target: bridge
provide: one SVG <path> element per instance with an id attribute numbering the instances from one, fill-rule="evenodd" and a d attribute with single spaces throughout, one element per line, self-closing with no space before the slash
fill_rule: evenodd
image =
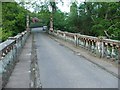
<path id="1" fill-rule="evenodd" d="M 0 44 L 0 83 L 1 89 L 4 88 L 118 88 L 118 84 L 119 76 L 118 69 L 120 62 L 120 41 L 108 39 L 106 39 L 103 37 L 95 37 L 73 33 L 66 32 L 59 30 L 44 31 L 43 32 L 42 27 L 34 28 L 29 28 L 29 25 L 27 25 L 27 29 L 23 32 L 13 37 L 9 37 L 6 41 Z"/>

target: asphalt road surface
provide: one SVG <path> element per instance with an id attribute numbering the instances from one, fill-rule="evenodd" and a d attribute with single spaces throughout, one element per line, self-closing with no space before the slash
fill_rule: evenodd
<path id="1" fill-rule="evenodd" d="M 42 28 L 35 28 L 31 31 L 34 33 L 35 37 L 36 44 L 37 50 L 37 54 L 39 67 L 40 73 L 40 77 L 43 89 L 44 88 L 118 88 L 118 79 L 111 74 L 102 69 L 85 59 L 84 57 L 80 56 L 79 56 L 72 51 L 65 47 L 59 43 L 50 38 L 46 33 L 42 31 Z"/>

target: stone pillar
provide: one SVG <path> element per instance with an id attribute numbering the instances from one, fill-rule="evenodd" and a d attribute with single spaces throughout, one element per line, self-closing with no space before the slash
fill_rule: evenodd
<path id="1" fill-rule="evenodd" d="M 50 20 L 50 32 L 54 31 L 53 30 L 53 15 L 51 13 Z"/>
<path id="2" fill-rule="evenodd" d="M 26 30 L 29 31 L 30 31 L 29 26 L 29 15 L 27 15 L 26 20 Z"/>
<path id="3" fill-rule="evenodd" d="M 74 38 L 76 46 L 78 46 L 78 38 L 76 33 L 74 36 Z"/>

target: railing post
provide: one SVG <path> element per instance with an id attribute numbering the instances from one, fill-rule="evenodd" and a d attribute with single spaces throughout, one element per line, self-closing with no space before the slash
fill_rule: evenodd
<path id="1" fill-rule="evenodd" d="M 75 35 L 75 43 L 77 47 L 78 45 L 78 38 L 76 33 Z"/>

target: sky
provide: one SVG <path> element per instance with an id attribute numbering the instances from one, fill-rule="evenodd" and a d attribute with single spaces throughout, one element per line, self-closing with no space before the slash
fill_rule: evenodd
<path id="1" fill-rule="evenodd" d="M 65 0 L 62 2 L 64 2 L 63 6 L 62 3 L 58 3 L 57 5 L 59 9 L 63 12 L 70 12 L 70 3 L 71 1 L 69 0 Z M 84 2 L 84 0 L 76 0 L 78 3 L 79 4 L 82 2 Z M 74 2 L 74 0 L 72 1 L 73 2 Z"/>
<path id="2" fill-rule="evenodd" d="M 69 12 L 70 10 L 70 4 L 69 3 L 71 2 L 64 2 L 63 6 L 62 3 L 58 3 L 57 6 L 62 12 Z"/>
<path id="3" fill-rule="evenodd" d="M 82 2 L 87 1 L 87 0 L 62 0 L 62 1 L 64 4 L 61 3 L 60 0 L 55 0 L 58 3 L 57 6 L 62 12 L 70 12 L 70 6 L 71 4 L 70 4 L 71 2 L 77 2 L 79 6 L 80 3 L 82 3 Z M 114 2 L 115 0 L 88 0 L 92 2 L 98 2 L 99 1 L 99 2 L 104 2 L 107 1 L 108 2 L 109 1 L 109 2 Z M 46 0 L 25 0 L 25 2 L 32 2 L 32 1 L 38 1 L 38 4 L 39 2 L 45 2 Z M 29 8 L 28 10 L 30 10 L 32 13 L 34 10 L 33 8 Z M 15 0 L 15 1 L 22 1 L 22 0 Z M 51 1 L 54 1 L 54 0 L 51 0 Z M 24 0 L 23 1 L 24 1 Z M 48 1 L 48 0 L 47 0 Z M 117 0 L 116 0 L 117 1 Z"/>
<path id="4" fill-rule="evenodd" d="M 59 3 L 59 0 L 55 0 L 57 1 L 57 7 L 63 12 L 70 12 L 70 3 L 73 2 L 77 1 L 78 4 L 81 4 L 79 3 L 84 2 L 84 0 L 62 0 L 64 4 L 63 5 L 60 1 Z M 32 13 L 34 10 L 33 8 L 29 8 L 29 9 Z M 41 0 L 39 1 L 43 1 L 45 0 Z"/>

